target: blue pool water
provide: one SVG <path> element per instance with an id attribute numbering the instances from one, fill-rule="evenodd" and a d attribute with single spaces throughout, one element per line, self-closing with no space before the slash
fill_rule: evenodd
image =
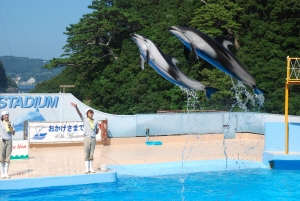
<path id="1" fill-rule="evenodd" d="M 140 177 L 124 175 L 118 178 L 117 182 L 111 183 L 101 183 L 85 185 L 56 187 L 52 187 L 33 189 L 0 191 L 0 199 L 7 200 L 60 200 L 124 200 L 180 200 L 261 200 L 300 200 L 300 171 L 292 170 L 273 170 L 260 168 L 258 169 L 250 169 L 226 171 L 220 171 L 193 173 L 162 176 L 148 177 Z"/>

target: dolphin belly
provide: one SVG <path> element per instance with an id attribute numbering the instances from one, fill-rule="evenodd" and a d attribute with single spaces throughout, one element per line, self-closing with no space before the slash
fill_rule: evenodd
<path id="1" fill-rule="evenodd" d="M 183 87 L 188 88 L 187 86 L 181 83 L 175 79 L 164 69 L 160 67 L 154 62 L 151 60 L 150 59 L 149 64 L 150 66 L 164 78 L 172 83 Z"/>
<path id="2" fill-rule="evenodd" d="M 180 71 L 180 70 L 176 65 L 176 59 L 166 55 L 150 40 L 143 36 L 136 34 L 131 35 L 139 48 L 140 52 L 140 57 L 141 65 L 142 69 L 145 59 L 149 65 L 158 73 L 164 78 L 170 82 L 177 85 L 194 90 L 201 91 L 205 91 L 208 98 L 210 98 L 211 94 L 219 90 L 211 87 L 207 87 L 200 82 L 189 77 Z M 192 48 L 188 41 L 183 41 L 187 47 Z"/>

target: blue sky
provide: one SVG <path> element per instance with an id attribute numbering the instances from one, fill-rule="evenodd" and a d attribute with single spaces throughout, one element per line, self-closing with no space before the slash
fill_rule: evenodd
<path id="1" fill-rule="evenodd" d="M 48 60 L 54 57 L 59 57 L 63 52 L 62 48 L 66 44 L 67 36 L 62 32 L 65 32 L 68 25 L 78 23 L 82 15 L 92 12 L 93 11 L 86 6 L 91 5 L 92 0 L 0 0 L 0 56 L 14 56 L 21 57 L 38 58 Z"/>

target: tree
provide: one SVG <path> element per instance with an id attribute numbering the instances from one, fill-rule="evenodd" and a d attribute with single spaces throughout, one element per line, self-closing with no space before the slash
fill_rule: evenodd
<path id="1" fill-rule="evenodd" d="M 165 28 L 160 24 L 153 24 L 152 20 L 156 21 L 163 17 L 153 12 L 154 7 L 161 8 L 152 2 L 146 1 L 118 1 L 112 6 L 108 7 L 99 1 L 93 1 L 90 8 L 95 10 L 94 12 L 83 16 L 78 24 L 70 25 L 65 33 L 68 37 L 67 43 L 64 47 L 65 52 L 61 58 L 53 58 L 47 68 L 52 68 L 66 65 L 69 72 L 73 69 L 73 81 L 82 100 L 94 107 L 107 112 L 116 113 L 131 114 L 141 112 L 149 113 L 161 109 L 168 109 L 171 99 L 172 94 L 167 93 L 174 85 L 165 80 L 152 69 L 148 67 L 143 71 L 140 71 L 138 59 L 138 49 L 130 37 L 130 33 L 139 31 L 146 36 L 164 36 L 150 38 L 159 44 L 165 42 L 171 36 L 167 31 L 167 24 Z M 39 84 L 34 91 L 49 90 L 56 90 L 51 88 L 50 81 Z M 68 82 L 72 79 L 63 72 L 62 75 L 55 78 L 53 80 Z M 164 29 L 165 34 L 161 35 L 161 29 Z M 61 76 L 66 76 L 66 79 L 60 79 Z M 188 5 L 184 5 L 185 9 L 189 9 Z M 177 88 L 176 93 L 182 93 Z M 165 11 L 160 14 L 166 15 Z M 49 87 L 41 88 L 46 85 Z"/>
<path id="2" fill-rule="evenodd" d="M 237 1 L 244 9 L 245 14 L 240 18 L 240 22 L 243 26 L 241 41 L 241 48 L 238 53 L 238 57 L 243 61 L 254 76 L 259 86 L 267 91 L 264 109 L 264 112 L 284 114 L 284 90 L 286 74 L 286 58 L 288 55 L 297 57 L 299 46 L 299 19 L 294 17 L 300 13 L 296 8 L 300 6 L 300 2 L 298 1 L 281 2 L 277 1 L 264 1 L 260 2 L 252 1 Z M 291 94 L 290 114 L 296 114 L 300 108 L 293 99 L 299 99 L 297 91 L 293 91 L 297 88 L 292 86 L 290 96 Z"/>
<path id="3" fill-rule="evenodd" d="M 148 0 L 132 0 L 102 1 L 94 0 L 89 8 L 93 9 L 92 13 L 84 15 L 77 24 L 71 24 L 64 33 L 69 37 L 64 48 L 64 54 L 59 58 L 53 58 L 47 68 L 56 68 L 62 66 L 67 67 L 59 76 L 37 85 L 35 92 L 57 92 L 59 84 L 75 84 L 76 88 L 71 90 L 75 96 L 89 105 L 105 112 L 123 114 L 152 113 L 158 110 L 179 109 L 186 109 L 187 102 L 186 95 L 181 89 L 163 78 L 145 63 L 145 70 L 140 70 L 139 61 L 139 51 L 136 45 L 130 37 L 131 33 L 135 32 L 149 38 L 165 53 L 178 59 L 178 66 L 182 72 L 206 85 L 220 89 L 208 100 L 202 91 L 196 93 L 199 101 L 197 107 L 202 109 L 239 111 L 240 109 L 231 107 L 236 106 L 237 100 L 234 87 L 238 86 L 236 80 L 231 78 L 202 59 L 192 58 L 189 62 L 185 60 L 182 43 L 167 31 L 168 27 L 174 25 L 191 26 L 213 37 L 220 35 L 227 36 L 234 42 L 235 47 L 229 48 L 246 67 L 254 77 L 258 86 L 267 91 L 265 95 L 265 104 L 261 111 L 273 113 L 283 113 L 286 60 L 286 55 L 297 56 L 299 48 L 299 28 L 298 9 L 300 2 L 294 0 L 287 2 L 276 1 L 238 0 L 234 1 L 224 0 L 220 1 L 212 0 L 203 1 L 177 0 L 166 1 Z M 296 86 L 291 86 L 290 114 L 298 114 L 300 110 L 298 93 L 300 89 Z M 238 97 L 243 101 L 248 101 L 245 95 Z M 248 91 L 252 93 L 252 89 L 245 87 Z M 246 106 L 252 105 L 247 102 Z"/>
<path id="4" fill-rule="evenodd" d="M 229 0 L 225 0 L 221 1 L 212 0 L 198 8 L 194 12 L 194 17 L 190 20 L 190 25 L 195 28 L 202 31 L 207 34 L 213 37 L 221 35 L 226 36 L 233 38 L 236 49 L 239 49 L 240 46 L 238 40 L 239 39 L 238 34 L 241 28 L 241 24 L 238 21 L 239 16 L 243 13 L 243 8 L 238 5 L 238 4 L 233 2 Z"/>
<path id="5" fill-rule="evenodd" d="M 2 91 L 2 92 L 8 87 L 7 82 L 5 70 L 1 61 L 0 62 L 0 91 Z"/>
<path id="6" fill-rule="evenodd" d="M 4 92 L 14 93 L 17 87 L 17 86 L 14 80 L 9 77 L 6 75 L 4 67 L 1 61 L 0 62 L 0 94 L 1 92 L 4 93 L 2 92 L 6 93 Z"/>

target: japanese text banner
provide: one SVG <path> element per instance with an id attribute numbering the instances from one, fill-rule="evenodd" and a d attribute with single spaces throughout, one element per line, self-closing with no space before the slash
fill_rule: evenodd
<path id="1" fill-rule="evenodd" d="M 38 143 L 59 142 L 70 142 L 83 141 L 84 135 L 84 126 L 82 122 L 80 121 L 75 121 L 73 122 L 29 122 L 28 125 L 28 138 L 30 143 Z M 97 135 L 96 139 L 100 139 L 100 135 Z"/>

